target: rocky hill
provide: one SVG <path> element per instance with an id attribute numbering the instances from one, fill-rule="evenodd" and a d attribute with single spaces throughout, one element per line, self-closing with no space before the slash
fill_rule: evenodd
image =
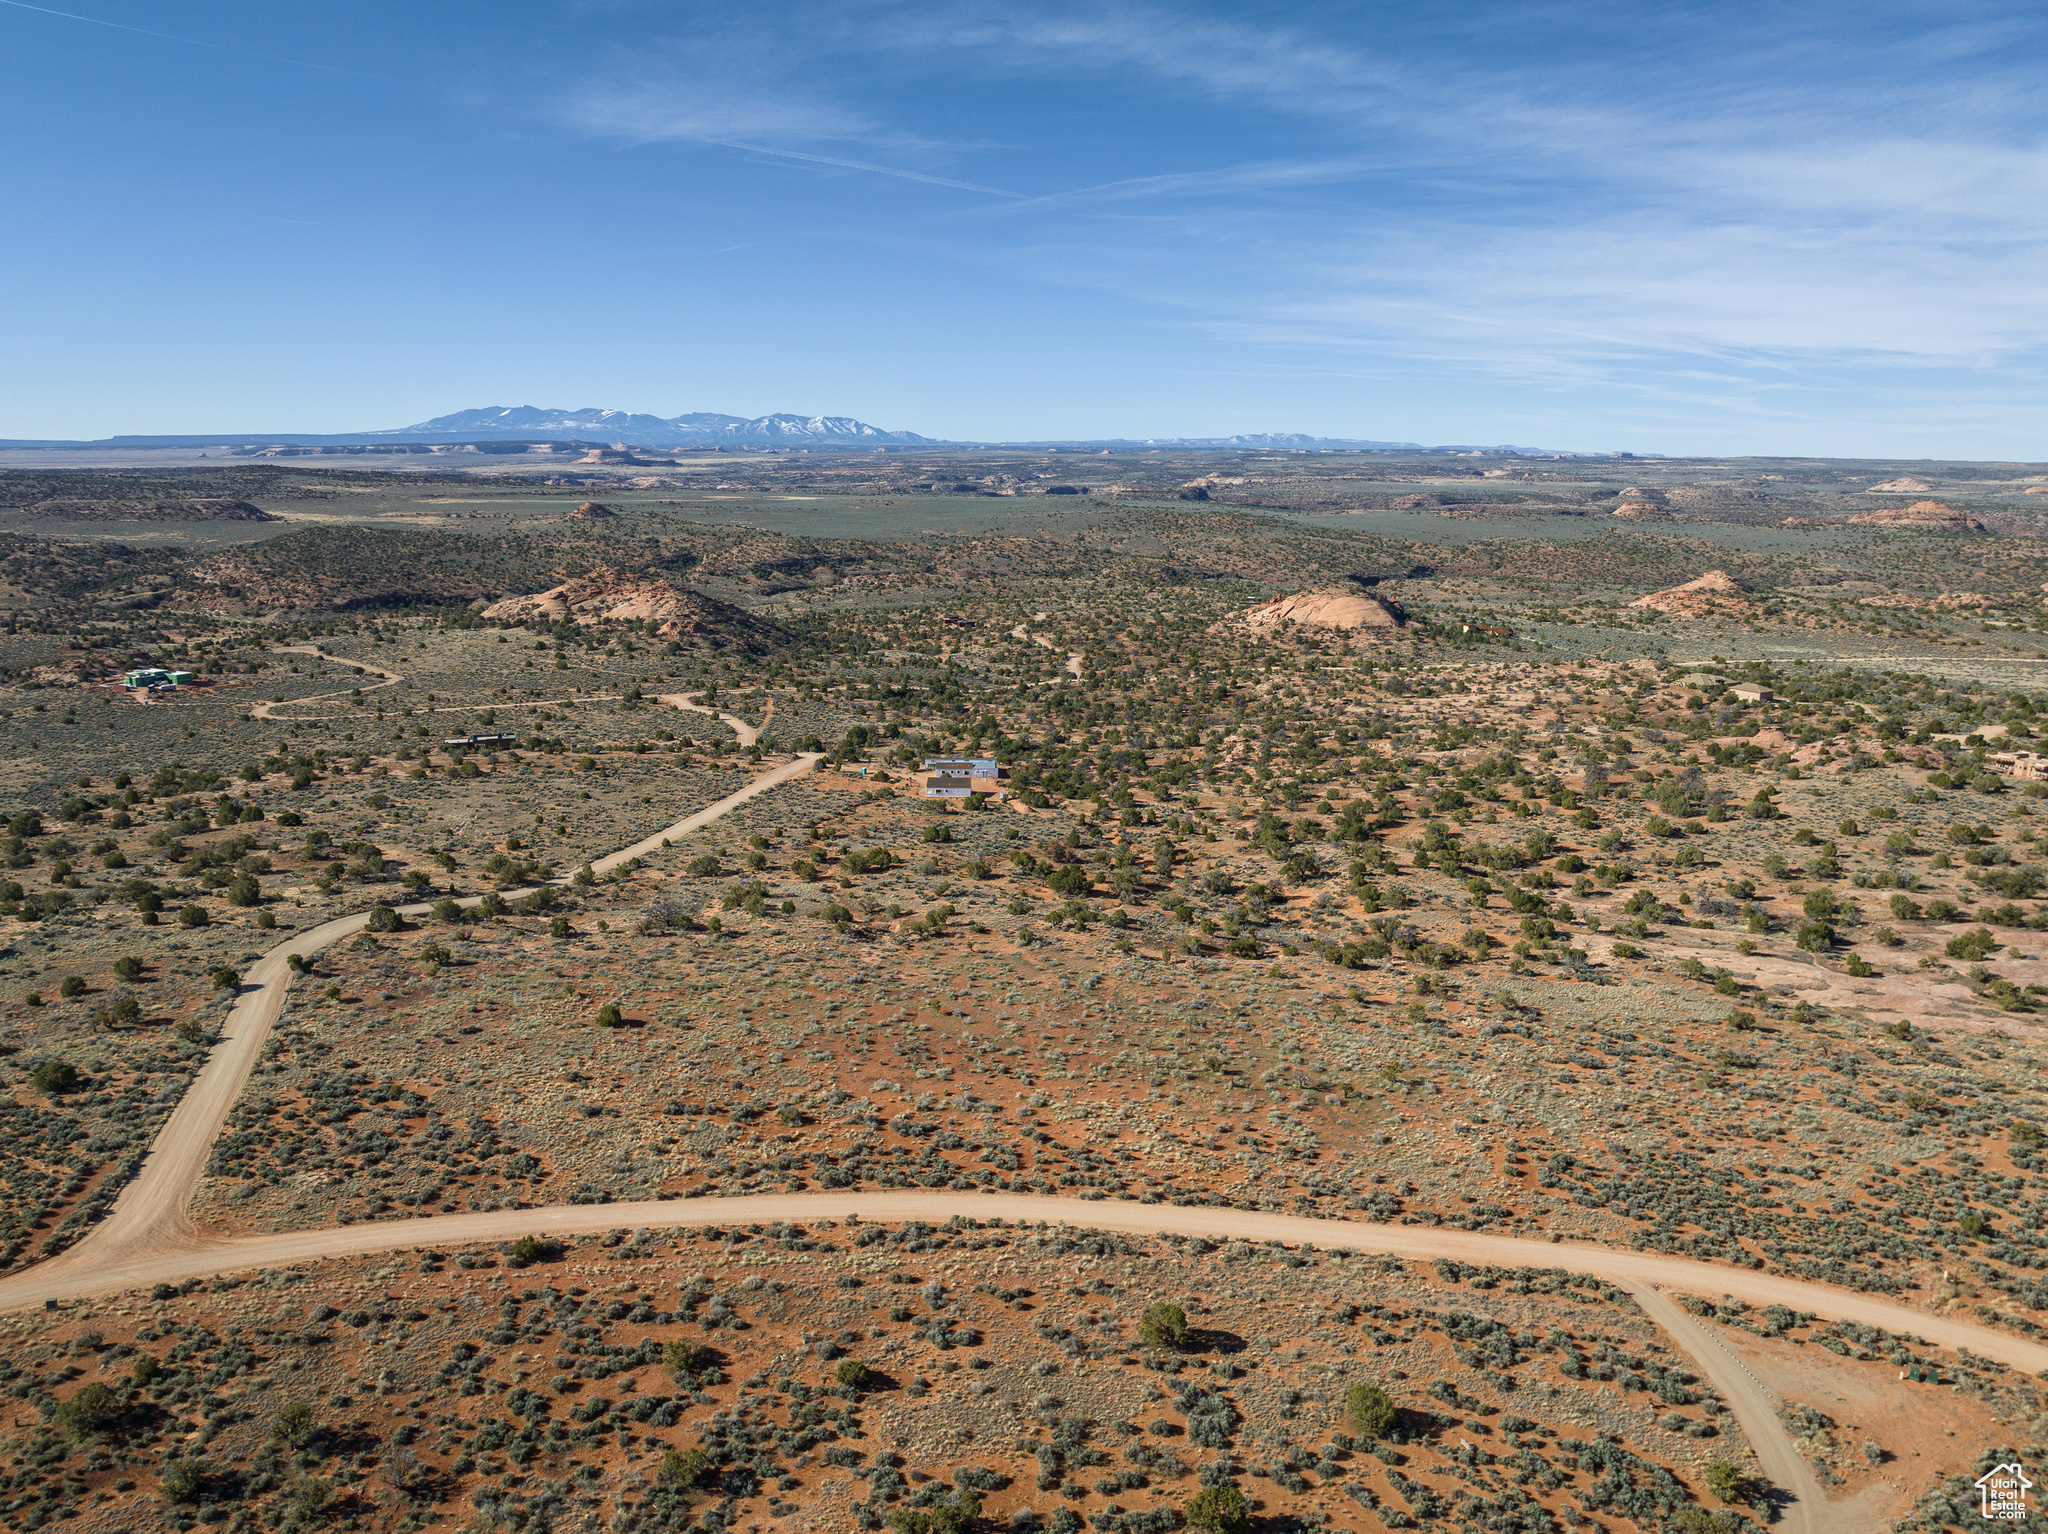
<path id="1" fill-rule="evenodd" d="M 1853 524 L 1900 529 L 1974 534 L 1988 531 L 1985 524 L 1978 519 L 1938 501 L 1922 500 L 1905 507 L 1880 509 L 1854 515 L 1847 519 Z"/>
<path id="2" fill-rule="evenodd" d="M 284 520 L 243 499 L 208 499 L 180 500 L 107 500 L 65 499 L 40 501 L 25 508 L 28 516 L 71 521 L 229 521 L 268 522 Z"/>
<path id="3" fill-rule="evenodd" d="M 1652 609 L 1679 616 L 1701 616 L 1727 610 L 1741 604 L 1747 595 L 1743 586 L 1723 570 L 1714 570 L 1679 586 L 1648 594 L 1631 602 L 1630 607 Z"/>
<path id="4" fill-rule="evenodd" d="M 1405 624 L 1405 614 L 1389 600 L 1351 590 L 1336 589 L 1301 593 L 1274 599 L 1237 615 L 1237 621 L 1256 638 L 1271 637 L 1291 625 L 1354 632 L 1370 632 L 1376 637 L 1393 637 Z"/>
<path id="5" fill-rule="evenodd" d="M 690 590 L 676 588 L 658 573 L 636 573 L 601 567 L 542 592 L 504 598 L 483 608 L 483 618 L 512 623 L 569 621 L 581 627 L 605 623 L 642 623 L 664 638 L 724 636 L 745 643 L 761 643 L 773 629 L 739 608 Z"/>

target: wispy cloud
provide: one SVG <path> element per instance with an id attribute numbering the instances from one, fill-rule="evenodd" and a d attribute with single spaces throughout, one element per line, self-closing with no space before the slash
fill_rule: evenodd
<path id="1" fill-rule="evenodd" d="M 1159 3 L 1076 7 L 825 5 L 784 26 L 773 53 L 720 36 L 721 66 L 688 47 L 626 81 L 577 86 L 562 113 L 579 130 L 646 142 L 693 140 L 1000 196 L 995 206 L 935 209 L 924 224 L 853 232 L 1047 283 L 1087 288 L 1152 305 L 1162 324 L 1201 326 L 1240 345 L 1390 356 L 1538 381 L 1622 375 L 1652 359 L 1696 358 L 1716 389 L 1802 367 L 1998 365 L 2048 346 L 2048 290 L 2038 280 L 2048 232 L 2048 116 L 2030 60 L 2045 37 L 2041 17 L 1990 5 L 1941 12 L 1880 0 L 1855 14 L 1683 4 L 1654 13 L 1480 6 L 1457 16 L 1295 12 L 1282 22 Z M 1053 103 L 1035 142 L 1018 136 L 1032 99 Z M 974 85 L 1007 104 L 975 116 Z"/>
<path id="2" fill-rule="evenodd" d="M 771 78 L 734 76 L 734 72 L 640 65 L 621 78 L 607 68 L 581 80 L 556 102 L 555 113 L 562 123 L 581 132 L 635 142 L 748 140 L 778 148 L 825 142 L 849 142 L 880 135 L 881 125 L 814 92 Z"/>

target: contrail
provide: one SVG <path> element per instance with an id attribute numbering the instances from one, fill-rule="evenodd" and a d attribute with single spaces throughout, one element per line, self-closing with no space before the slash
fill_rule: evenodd
<path id="1" fill-rule="evenodd" d="M 216 42 L 160 32 L 27 3 L 23 0 L 0 0 L 0 5 L 169 41 L 227 52 L 264 61 L 366 79 L 380 79 L 384 77 L 358 71 L 262 53 Z"/>
<path id="2" fill-rule="evenodd" d="M 699 142 L 772 156 L 879 174 L 984 194 L 1026 201 L 1026 194 L 880 165 L 720 139 L 702 138 Z M 0 0 L 0 3 L 15 3 L 15 0 Z"/>

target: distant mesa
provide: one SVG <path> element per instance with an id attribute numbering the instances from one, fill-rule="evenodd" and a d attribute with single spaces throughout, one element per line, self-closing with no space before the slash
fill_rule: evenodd
<path id="1" fill-rule="evenodd" d="M 1666 515 L 1665 508 L 1654 503 L 1643 501 L 1624 501 L 1616 506 L 1611 515 L 1623 519 L 1642 519 L 1660 517 Z"/>
<path id="2" fill-rule="evenodd" d="M 591 448 L 576 462 L 580 464 L 599 465 L 649 466 L 655 461 L 640 457 L 623 448 Z"/>
<path id="3" fill-rule="evenodd" d="M 1937 501 L 1923 500 L 1901 508 L 1887 508 L 1857 514 L 1847 519 L 1852 524 L 1900 529 L 1973 534 L 1987 532 L 1985 524 L 1971 516 Z"/>
<path id="4" fill-rule="evenodd" d="M 284 520 L 242 499 L 197 499 L 177 501 L 130 500 L 68 500 L 41 501 L 25 508 L 29 516 L 76 521 L 172 521 L 185 522 L 214 521 L 270 522 Z"/>
<path id="5" fill-rule="evenodd" d="M 2048 485 L 2036 485 L 2028 487 L 2021 493 L 2025 495 L 2048 495 Z"/>
<path id="6" fill-rule="evenodd" d="M 1934 491 L 1934 486 L 1916 478 L 1902 477 L 1868 487 L 1870 492 L 1905 492 L 1922 493 Z"/>
<path id="7" fill-rule="evenodd" d="M 1724 571 L 1716 569 L 1677 587 L 1645 595 L 1627 604 L 1633 608 L 1646 608 L 1680 616 L 1705 616 L 1739 607 L 1747 595 L 1744 587 Z"/>
<path id="8" fill-rule="evenodd" d="M 1384 597 L 1343 589 L 1328 589 L 1279 597 L 1238 614 L 1237 618 L 1255 639 L 1273 636 L 1291 625 L 1354 632 L 1369 631 L 1371 636 L 1388 637 L 1398 633 L 1406 623 L 1406 615 L 1396 602 Z"/>
<path id="9" fill-rule="evenodd" d="M 578 505 L 571 514 L 575 517 L 586 519 L 601 519 L 613 517 L 615 514 L 611 508 L 600 503 L 587 501 Z"/>

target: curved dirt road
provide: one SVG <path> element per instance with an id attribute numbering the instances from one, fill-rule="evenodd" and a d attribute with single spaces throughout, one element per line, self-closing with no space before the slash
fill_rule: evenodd
<path id="1" fill-rule="evenodd" d="M 404 679 L 401 674 L 369 662 L 334 656 L 314 645 L 274 646 L 272 653 L 306 654 L 337 664 L 376 674 L 383 680 L 361 690 L 367 693 L 395 685 Z M 251 718 L 266 719 L 273 718 L 273 710 L 345 696 L 355 689 L 347 688 L 329 692 L 282 700 L 257 703 L 251 707 Z"/>
<path id="2" fill-rule="evenodd" d="M 658 695 L 658 701 L 668 703 L 679 709 L 713 716 L 733 730 L 740 746 L 746 748 L 755 745 L 772 720 L 774 710 L 772 694 L 768 699 L 762 725 L 757 728 L 736 715 L 720 712 L 708 705 L 695 701 L 702 696 L 701 692 Z"/>
<path id="3" fill-rule="evenodd" d="M 119 1243 L 105 1243 L 91 1262 L 73 1265 L 62 1258 L 0 1282 L 0 1310 L 329 1258 L 421 1247 L 441 1248 L 512 1240 L 530 1234 L 578 1235 L 625 1229 L 846 1219 L 943 1222 L 953 1217 L 1053 1223 L 1138 1234 L 1170 1233 L 1391 1254 L 1402 1258 L 1563 1269 L 1606 1279 L 1627 1289 L 1726 1401 L 1753 1448 L 1764 1474 L 1784 1496 L 1781 1525 L 1790 1534 L 1857 1534 L 1872 1523 L 1866 1497 L 1831 1506 L 1775 1413 L 1768 1394 L 1715 1338 L 1660 1290 L 1728 1294 L 1757 1306 L 1774 1303 L 1915 1334 L 1948 1348 L 1963 1346 L 2031 1373 L 2048 1366 L 2048 1347 L 1826 1286 L 1639 1252 L 1445 1230 L 1206 1208 L 994 1194 L 919 1192 L 756 1195 L 728 1198 L 553 1207 L 415 1218 L 228 1240 L 202 1238 L 181 1221 L 144 1223 Z M 211 1137 L 209 1124 L 195 1151 L 201 1164 Z"/>
<path id="4" fill-rule="evenodd" d="M 1714 1385 L 1750 1443 L 1763 1474 L 1783 1499 L 1780 1522 L 1787 1534 L 1821 1534 L 1877 1527 L 1876 1505 L 1884 1501 L 1887 1487 L 1873 1484 L 1858 1495 L 1831 1506 L 1820 1483 L 1780 1421 L 1769 1393 L 1710 1331 L 1671 1299 L 1648 1284 L 1634 1282 L 1624 1285 L 1645 1312 Z"/>
<path id="5" fill-rule="evenodd" d="M 138 1260 L 191 1252 L 202 1240 L 186 1213 L 218 1132 L 239 1095 L 277 1019 L 293 976 L 287 960 L 293 954 L 309 959 L 331 945 L 365 929 L 369 911 L 336 918 L 287 939 L 265 954 L 245 975 L 246 989 L 234 1006 L 209 1057 L 157 1137 L 138 1175 L 121 1191 L 107 1217 L 64 1253 L 16 1278 L 44 1278 L 75 1294 L 80 1271 L 99 1272 Z M 761 794 L 812 769 L 819 756 L 807 753 L 762 775 L 742 789 L 636 843 L 592 862 L 593 871 L 602 874 L 708 825 Z M 405 915 L 424 914 L 433 902 L 419 902 L 395 908 Z M 460 897 L 458 904 L 473 907 L 483 895 Z M 569 875 L 546 882 L 558 888 L 569 884 Z"/>

